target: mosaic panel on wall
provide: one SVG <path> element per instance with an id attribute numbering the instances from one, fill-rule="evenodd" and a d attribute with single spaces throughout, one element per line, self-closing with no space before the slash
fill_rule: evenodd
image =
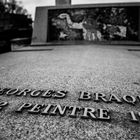
<path id="1" fill-rule="evenodd" d="M 91 8 L 67 9 L 49 10 L 48 14 L 49 18 L 48 35 L 49 33 L 48 40 L 49 41 L 54 41 L 65 40 L 63 41 L 70 40 L 81 40 L 94 41 L 115 40 L 137 40 L 138 36 L 138 8 L 126 7 L 128 8 L 120 8 L 110 7 L 108 8 Z"/>

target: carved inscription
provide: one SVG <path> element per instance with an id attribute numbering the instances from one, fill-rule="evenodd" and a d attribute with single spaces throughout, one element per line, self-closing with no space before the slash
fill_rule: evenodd
<path id="1" fill-rule="evenodd" d="M 48 105 L 40 104 L 23 103 L 23 104 L 19 106 L 19 108 L 15 111 L 18 113 L 22 113 L 23 111 L 27 111 L 28 113 L 35 114 L 47 115 L 51 115 L 55 116 L 56 115 L 65 116 L 63 115 L 70 114 L 67 116 L 74 118 L 79 116 L 76 114 L 82 114 L 78 117 L 85 119 L 102 120 L 110 120 L 111 118 L 108 110 L 103 109 L 99 109 L 84 107 L 86 108 L 74 106 L 62 106 L 58 104 L 57 105 L 49 104 Z"/>
<path id="2" fill-rule="evenodd" d="M 22 103 L 16 108 L 15 112 L 18 113 L 22 113 L 26 112 L 30 114 L 46 115 L 53 116 L 59 115 L 60 116 L 65 116 L 65 115 L 72 118 L 76 118 L 78 117 L 82 119 L 100 120 L 109 121 L 111 120 L 111 115 L 110 110 L 101 108 L 98 109 L 93 107 L 84 107 L 72 105 L 66 105 L 54 104 L 48 103 L 50 104 L 38 104 L 26 103 Z M 1 88 L 0 89 L 0 96 L 6 96 L 25 97 L 33 98 L 56 99 L 62 99 L 67 97 L 68 91 L 45 90 L 21 89 Z M 133 106 L 140 102 L 140 96 L 125 95 L 121 97 L 117 95 L 113 94 L 105 95 L 107 94 L 101 93 L 94 93 L 81 91 L 78 95 L 79 95 L 77 99 L 80 101 L 78 102 L 84 101 L 88 101 L 100 103 L 100 102 L 109 103 L 115 103 L 120 104 L 125 103 Z M 140 121 L 140 112 L 128 111 L 129 119 L 132 122 L 139 123 Z M 4 110 L 9 104 L 9 103 L 4 101 L 0 101 L 0 111 Z"/>
<path id="3" fill-rule="evenodd" d="M 4 88 L 0 88 L 0 95 L 5 95 L 10 96 L 14 95 L 15 96 L 26 96 L 24 97 L 28 96 L 33 97 L 50 98 L 58 98 L 56 99 L 60 98 L 61 99 L 66 97 L 67 91 L 63 91 L 47 90 L 38 90 L 26 89 L 20 90 L 22 89 L 18 89 Z"/>
<path id="4" fill-rule="evenodd" d="M 139 102 L 140 102 L 140 100 L 139 96 L 133 97 L 135 96 L 129 95 L 125 95 L 122 97 L 118 97 L 118 96 L 114 94 L 110 94 L 108 97 L 103 93 L 96 93 L 92 94 L 88 92 L 80 92 L 79 99 L 79 100 L 86 101 L 91 101 L 89 100 L 96 102 L 102 102 L 100 101 L 107 103 L 114 103 L 112 102 L 117 103 L 127 103 L 133 105 L 134 105 Z"/>
<path id="5" fill-rule="evenodd" d="M 8 102 L 0 102 L 0 111 L 9 104 L 8 103 Z"/>

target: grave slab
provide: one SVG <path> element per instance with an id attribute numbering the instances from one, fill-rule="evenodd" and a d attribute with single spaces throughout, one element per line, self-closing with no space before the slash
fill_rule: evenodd
<path id="1" fill-rule="evenodd" d="M 138 51 L 136 52 L 129 51 L 123 47 L 114 47 L 106 45 L 71 45 L 67 46 L 63 45 L 64 46 L 52 46 L 55 48 L 51 51 L 45 51 L 13 52 L 2 54 L 0 56 L 0 140 L 23 140 L 27 139 L 30 140 L 38 140 L 48 139 L 52 140 L 56 139 L 61 140 L 83 140 L 81 139 L 88 140 L 94 139 L 101 140 L 139 140 L 140 135 L 139 124 L 140 118 L 139 113 L 140 97 L 140 55 Z"/>

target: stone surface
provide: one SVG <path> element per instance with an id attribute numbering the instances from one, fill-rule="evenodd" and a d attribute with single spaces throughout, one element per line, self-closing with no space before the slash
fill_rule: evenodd
<path id="1" fill-rule="evenodd" d="M 60 6 L 71 5 L 71 0 L 56 0 L 56 6 Z"/>
<path id="2" fill-rule="evenodd" d="M 0 86 L 3 87 L 18 88 L 25 89 L 23 88 L 41 89 L 64 90 L 70 91 L 65 99 L 49 99 L 25 97 L 5 96 L 6 95 L 0 96 L 0 101 L 7 101 L 10 105 L 0 112 L 0 140 L 50 140 L 94 140 L 139 140 L 140 134 L 140 124 L 132 123 L 127 116 L 127 112 L 132 111 L 140 111 L 139 107 L 140 101 L 134 106 L 126 103 L 120 104 L 113 103 L 109 104 L 103 102 L 97 103 L 93 101 L 79 101 L 78 98 L 78 91 L 101 92 L 107 95 L 113 93 L 120 97 L 124 95 L 131 95 L 136 96 L 140 94 L 140 87 L 138 83 L 140 82 L 140 52 L 131 52 L 116 46 L 98 45 L 84 45 L 71 46 L 53 46 L 53 51 L 17 52 L 6 53 L 0 55 Z M 58 116 L 48 116 L 28 114 L 26 111 L 18 115 L 15 111 L 22 102 L 28 103 L 49 104 L 47 103 L 71 106 L 75 105 L 83 107 L 88 107 L 108 109 L 111 111 L 111 121 L 109 122 L 93 120 L 87 119 L 87 120 L 79 118 L 70 118 L 67 114 L 63 117 Z"/>
<path id="3" fill-rule="evenodd" d="M 42 43 L 46 43 L 47 41 L 47 37 L 48 21 L 48 11 L 47 7 L 37 7 L 36 10 L 35 18 L 34 27 L 32 39 L 32 44 L 35 44 L 40 42 Z"/>
<path id="4" fill-rule="evenodd" d="M 129 34 L 131 35 L 126 35 L 126 29 L 125 24 L 127 26 L 125 22 L 126 20 L 124 20 L 124 23 L 117 23 L 114 20 L 114 23 L 110 23 L 110 19 L 109 17 L 114 15 L 113 11 L 114 11 L 112 8 L 112 14 L 106 18 L 105 22 L 103 23 L 102 21 L 106 15 L 108 7 L 109 8 L 116 7 L 120 8 L 124 7 L 125 8 L 127 7 L 137 9 L 134 15 L 137 17 L 138 12 L 140 4 L 139 2 L 121 3 L 106 3 L 90 4 L 70 5 L 71 1 L 72 0 L 56 0 L 57 6 L 49 6 L 37 7 L 36 10 L 32 40 L 32 45 L 46 44 L 54 41 L 65 40 L 83 40 L 79 34 L 76 38 L 70 36 L 76 36 L 77 25 L 78 23 L 80 28 L 80 24 L 81 22 L 83 27 L 82 27 L 80 32 L 82 31 L 84 35 L 84 39 L 89 41 L 90 40 L 103 40 L 101 41 L 108 40 L 134 40 L 138 37 L 135 35 L 139 36 L 135 30 L 137 29 L 133 29 L 134 31 Z M 59 19 L 59 14 L 62 12 L 69 14 L 70 14 L 71 20 L 72 22 L 76 24 L 69 24 L 69 26 L 63 30 L 59 26 L 57 27 L 51 26 L 51 24 L 56 24 L 51 21 L 54 17 L 53 21 L 62 22 L 62 19 Z M 129 21 L 131 26 L 132 23 L 132 27 L 136 27 L 138 22 L 131 23 L 131 21 L 136 21 L 137 18 L 136 18 L 130 14 L 130 15 L 126 16 L 131 17 L 133 19 Z M 96 8 L 103 8 L 104 10 L 100 10 L 102 14 L 105 13 L 101 16 L 102 17 L 98 16 L 98 12 L 100 13 Z M 96 17 L 99 21 L 94 22 L 93 18 L 91 19 L 90 17 Z M 126 11 L 133 11 L 133 9 L 126 9 Z M 93 28 L 95 23 L 96 23 L 96 28 L 98 29 Z M 81 12 L 85 9 L 88 9 L 83 13 Z M 55 16 L 49 16 L 53 13 L 53 11 Z M 90 11 L 91 9 L 95 9 L 95 11 Z M 118 14 L 118 18 L 124 15 L 120 16 L 120 14 Z M 90 20 L 85 20 L 85 19 L 89 17 L 89 19 Z M 64 20 L 63 25 L 67 22 Z M 70 31 L 68 31 L 68 28 L 71 28 Z M 76 31 L 72 32 L 73 28 Z M 91 15 L 88 13 L 94 13 L 93 15 L 91 14 Z M 75 20 L 73 19 L 77 19 L 77 23 Z M 119 34 L 118 30 L 119 28 L 120 32 Z M 59 28 L 57 31 L 56 27 Z M 123 19 L 127 18 L 125 17 L 125 15 Z M 104 13 L 105 12 L 102 13 L 105 10 L 106 12 Z M 85 14 L 87 11 L 87 15 Z M 80 9 L 82 10 L 77 10 Z M 72 15 L 74 14 L 75 16 Z M 67 18 L 69 17 L 64 17 Z M 114 24 L 115 23 L 116 27 Z M 95 33 L 98 32 L 97 34 Z"/>

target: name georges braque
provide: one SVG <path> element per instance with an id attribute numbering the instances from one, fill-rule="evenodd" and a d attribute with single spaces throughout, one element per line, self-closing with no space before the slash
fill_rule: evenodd
<path id="1" fill-rule="evenodd" d="M 110 121 L 111 119 L 110 111 L 107 109 L 100 109 L 102 108 L 97 109 L 90 107 L 71 106 L 56 104 L 38 104 L 26 103 L 22 103 L 14 112 L 21 113 L 25 111 L 26 111 L 31 114 L 51 115 L 56 115 L 65 116 L 66 114 L 70 117 L 74 118 L 79 117 L 85 119 L 99 120 Z M 0 88 L 0 96 L 17 96 L 22 97 L 47 98 L 62 99 L 66 98 L 66 97 L 69 92 L 67 91 L 44 90 L 40 90 L 24 89 L 23 90 L 19 89 L 4 88 Z M 136 104 L 139 102 L 140 102 L 140 96 L 137 96 L 135 97 L 131 95 L 125 95 L 122 97 L 118 97 L 118 96 L 114 94 L 110 94 L 108 97 L 103 93 L 93 93 L 80 91 L 79 94 L 78 100 L 81 101 L 89 101 L 91 100 L 95 102 L 115 103 L 119 104 L 126 103 L 134 106 Z M 130 120 L 133 122 L 140 122 L 140 112 L 129 111 Z M 9 105 L 9 103 L 4 101 L 0 101 L 0 111 L 2 111 L 5 107 Z"/>

